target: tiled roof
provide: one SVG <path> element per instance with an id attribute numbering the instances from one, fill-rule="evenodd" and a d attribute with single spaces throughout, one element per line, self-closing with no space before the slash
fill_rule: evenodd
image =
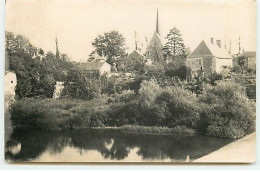
<path id="1" fill-rule="evenodd" d="M 219 58 L 227 58 L 232 59 L 231 55 L 223 48 L 221 48 L 215 43 L 213 44 L 209 42 L 202 40 L 202 41 L 198 46 L 188 57 L 189 58 L 197 58 L 201 56 L 213 56 Z"/>
<path id="2" fill-rule="evenodd" d="M 107 62 L 103 61 L 91 61 L 93 62 L 80 63 L 79 67 L 81 71 L 82 70 L 98 70 Z"/>

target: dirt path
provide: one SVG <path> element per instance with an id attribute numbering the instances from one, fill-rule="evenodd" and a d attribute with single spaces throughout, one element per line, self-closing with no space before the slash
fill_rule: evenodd
<path id="1" fill-rule="evenodd" d="M 233 162 L 240 163 L 252 163 L 256 161 L 256 134 L 255 132 L 251 134 L 234 142 L 227 145 L 214 152 L 211 153 L 196 160 L 193 161 L 196 162 L 208 162 L 212 163 L 217 162 L 222 162 L 235 163 Z"/>

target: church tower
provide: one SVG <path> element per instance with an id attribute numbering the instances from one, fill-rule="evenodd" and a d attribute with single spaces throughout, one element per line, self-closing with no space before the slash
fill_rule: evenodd
<path id="1" fill-rule="evenodd" d="M 156 26 L 155 31 L 150 41 L 149 42 L 147 47 L 146 58 L 151 60 L 154 64 L 157 64 L 163 61 L 163 45 L 162 43 L 160 34 L 159 29 L 159 19 L 158 10 L 157 8 L 156 21 Z"/>

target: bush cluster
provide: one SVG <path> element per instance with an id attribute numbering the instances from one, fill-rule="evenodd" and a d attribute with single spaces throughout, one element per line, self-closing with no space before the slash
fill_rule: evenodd
<path id="1" fill-rule="evenodd" d="M 223 137 L 238 138 L 246 135 L 253 131 L 255 126 L 255 113 L 252 104 L 246 96 L 244 88 L 235 83 L 220 82 L 217 86 L 206 88 L 202 94 L 198 96 L 189 91 L 177 86 L 160 87 L 155 80 L 143 80 L 137 93 L 130 90 L 126 90 L 119 94 L 108 96 L 103 95 L 99 98 L 85 101 L 81 100 L 57 99 L 45 99 L 41 100 L 37 99 L 28 99 L 18 101 L 12 105 L 12 118 L 14 125 L 28 125 L 46 129 L 80 128 L 85 127 L 104 127 L 109 126 L 118 127 L 126 125 L 132 125 L 133 127 L 144 126 L 150 131 L 150 127 L 160 127 L 174 129 L 174 131 L 193 133 L 194 132 L 215 136 Z"/>

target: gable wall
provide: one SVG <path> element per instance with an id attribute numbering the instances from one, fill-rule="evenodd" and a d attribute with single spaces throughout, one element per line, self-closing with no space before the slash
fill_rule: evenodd
<path id="1" fill-rule="evenodd" d="M 110 73 L 111 69 L 111 65 L 107 63 L 103 63 L 105 64 L 99 69 L 100 76 L 101 75 L 105 73 Z"/>
<path id="2" fill-rule="evenodd" d="M 216 63 L 215 70 L 218 74 L 219 73 L 223 70 L 223 66 L 227 66 L 232 67 L 233 65 L 233 60 L 231 59 L 225 59 L 215 58 L 216 60 L 215 59 Z"/>
<path id="3" fill-rule="evenodd" d="M 187 65 L 191 70 L 191 74 L 192 72 L 193 76 L 197 74 L 197 72 L 201 70 L 201 67 L 204 71 L 204 74 L 207 75 L 209 75 L 211 73 L 213 66 L 212 68 L 213 64 L 213 58 L 211 56 L 207 56 L 207 57 L 190 58 L 187 58 L 186 66 Z M 201 63 L 200 65 L 200 61 L 201 59 Z"/>

